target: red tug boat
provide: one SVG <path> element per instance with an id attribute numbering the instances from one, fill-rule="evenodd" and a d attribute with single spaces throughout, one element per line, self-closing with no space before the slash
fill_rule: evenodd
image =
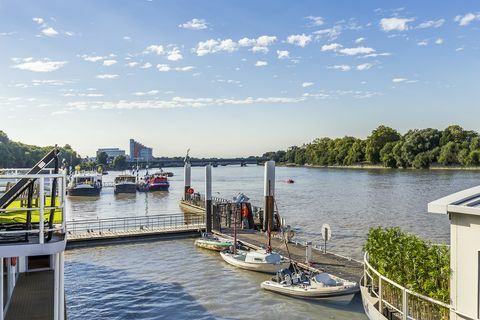
<path id="1" fill-rule="evenodd" d="M 159 173 L 155 173 L 151 175 L 147 175 L 142 179 L 139 182 L 137 187 L 139 191 L 145 192 L 158 191 L 168 191 L 170 185 L 168 180 L 168 176 L 166 173 L 160 172 Z"/>

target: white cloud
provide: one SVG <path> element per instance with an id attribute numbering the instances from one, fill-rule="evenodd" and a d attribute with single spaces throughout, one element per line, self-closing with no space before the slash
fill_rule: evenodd
<path id="1" fill-rule="evenodd" d="M 331 40 L 335 40 L 341 33 L 341 28 L 339 25 L 333 26 L 335 27 L 319 30 L 314 32 L 314 35 L 315 33 L 317 39 L 325 37 L 327 37 Z"/>
<path id="2" fill-rule="evenodd" d="M 417 26 L 416 28 L 420 29 L 429 28 L 438 28 L 442 26 L 445 22 L 445 19 L 439 19 L 437 20 L 430 20 L 422 23 Z"/>
<path id="3" fill-rule="evenodd" d="M 51 72 L 59 69 L 64 66 L 68 62 L 64 61 L 52 61 L 48 59 L 38 60 L 34 61 L 32 57 L 13 61 L 17 61 L 17 64 L 12 66 L 12 67 L 17 69 L 35 72 Z"/>
<path id="4" fill-rule="evenodd" d="M 152 64 L 148 62 L 147 62 L 141 66 L 139 67 L 143 69 L 148 69 L 152 67 Z"/>
<path id="5" fill-rule="evenodd" d="M 315 84 L 312 82 L 303 82 L 302 85 L 303 88 L 309 87 Z"/>
<path id="6" fill-rule="evenodd" d="M 277 50 L 277 55 L 278 59 L 287 59 L 291 56 L 289 56 L 289 51 L 283 50 Z"/>
<path id="7" fill-rule="evenodd" d="M 400 83 L 405 82 L 409 79 L 403 78 L 394 78 L 393 77 L 392 82 L 396 83 Z"/>
<path id="8" fill-rule="evenodd" d="M 308 16 L 304 18 L 308 20 L 309 20 L 311 26 L 320 26 L 324 24 L 323 18 L 319 16 Z"/>
<path id="9" fill-rule="evenodd" d="M 377 57 L 382 56 L 390 56 L 393 54 L 386 52 L 382 53 L 373 53 L 364 55 L 363 58 Z"/>
<path id="10" fill-rule="evenodd" d="M 38 24 L 41 25 L 44 23 L 44 19 L 39 17 L 34 17 L 32 20 Z"/>
<path id="11" fill-rule="evenodd" d="M 238 48 L 238 44 L 231 39 L 219 40 L 210 39 L 208 40 L 199 42 L 196 48 L 192 50 L 199 56 L 203 56 L 205 55 L 222 51 L 231 52 L 235 52 Z"/>
<path id="12" fill-rule="evenodd" d="M 375 52 L 376 50 L 372 48 L 368 47 L 364 47 L 363 46 L 359 47 L 351 48 L 346 48 L 339 50 L 340 53 L 346 55 L 350 56 L 360 54 L 370 54 Z"/>
<path id="13" fill-rule="evenodd" d="M 238 41 L 238 45 L 241 47 L 251 47 L 250 51 L 254 52 L 257 52 L 268 53 L 269 49 L 268 47 L 274 43 L 277 39 L 277 36 L 272 36 L 264 35 L 257 38 L 258 39 L 247 38 L 243 38 Z"/>
<path id="14" fill-rule="evenodd" d="M 124 35 L 123 40 L 127 41 L 131 41 L 133 39 L 129 36 L 125 36 Z"/>
<path id="15" fill-rule="evenodd" d="M 437 38 L 439 39 L 435 40 L 435 44 L 439 45 L 443 44 L 444 40 L 441 38 Z"/>
<path id="16" fill-rule="evenodd" d="M 150 53 L 148 52 L 154 53 L 158 55 L 160 55 L 164 54 L 164 47 L 161 45 L 149 45 L 145 50 L 146 53 Z"/>
<path id="17" fill-rule="evenodd" d="M 111 66 L 117 63 L 117 61 L 113 59 L 109 60 L 104 60 L 103 63 L 104 66 Z"/>
<path id="18" fill-rule="evenodd" d="M 469 24 L 473 21 L 476 20 L 480 20 L 480 14 L 466 13 L 468 14 L 462 15 L 457 15 L 454 19 L 454 21 L 458 22 L 460 26 L 465 26 Z"/>
<path id="19" fill-rule="evenodd" d="M 133 95 L 138 96 L 143 96 L 150 95 L 148 96 L 157 95 L 159 92 L 159 90 L 149 90 L 151 91 L 143 92 L 137 92 L 133 93 Z"/>
<path id="20" fill-rule="evenodd" d="M 321 50 L 322 52 L 329 51 L 336 51 L 342 47 L 342 45 L 338 43 L 332 43 L 321 46 Z"/>
<path id="21" fill-rule="evenodd" d="M 396 30 L 397 31 L 404 31 L 409 29 L 408 23 L 414 21 L 414 19 L 410 18 L 401 18 L 393 17 L 391 18 L 385 18 L 381 19 L 380 24 L 382 30 L 387 32 Z"/>
<path id="22" fill-rule="evenodd" d="M 255 65 L 257 67 L 267 66 L 268 64 L 268 62 L 266 61 L 258 60 Z"/>
<path id="23" fill-rule="evenodd" d="M 66 108 L 55 113 L 60 114 L 74 111 L 95 110 L 101 109 L 102 110 L 127 110 L 150 109 L 194 108 L 213 106 L 238 105 L 267 104 L 285 104 L 300 103 L 306 100 L 304 97 L 266 97 L 226 98 L 186 98 L 177 96 L 167 100 L 161 100 L 153 99 L 129 101 L 128 100 L 110 101 L 77 101 L 68 103 Z"/>
<path id="24" fill-rule="evenodd" d="M 362 71 L 370 69 L 373 65 L 369 63 L 366 63 L 358 65 L 356 67 L 357 70 Z"/>
<path id="25" fill-rule="evenodd" d="M 196 67 L 190 66 L 186 66 L 184 67 L 176 67 L 175 70 L 178 71 L 183 71 L 183 72 L 192 70 Z"/>
<path id="26" fill-rule="evenodd" d="M 219 42 L 221 43 L 218 46 L 219 51 L 233 52 L 237 50 L 237 44 L 231 39 L 226 39 Z"/>
<path id="27" fill-rule="evenodd" d="M 331 69 L 345 71 L 350 71 L 351 69 L 352 68 L 348 65 L 336 65 L 329 67 Z"/>
<path id="28" fill-rule="evenodd" d="M 101 74 L 96 76 L 97 79 L 115 79 L 119 77 L 119 75 L 115 74 Z"/>
<path id="29" fill-rule="evenodd" d="M 361 38 L 357 38 L 355 41 L 356 44 L 358 44 L 362 42 L 364 42 L 365 38 L 363 37 L 359 37 Z"/>
<path id="30" fill-rule="evenodd" d="M 170 66 L 166 64 L 157 64 L 157 66 L 156 66 L 158 70 L 158 71 L 163 72 L 167 72 L 171 70 Z"/>
<path id="31" fill-rule="evenodd" d="M 462 51 L 465 49 L 462 47 L 458 47 L 460 48 L 456 48 L 455 51 L 458 52 Z"/>
<path id="32" fill-rule="evenodd" d="M 179 49 L 177 48 L 173 48 L 172 50 L 168 51 L 167 55 L 167 59 L 171 61 L 178 61 L 182 59 L 183 59 L 183 57 Z"/>
<path id="33" fill-rule="evenodd" d="M 428 45 L 428 41 L 426 40 L 425 40 L 418 42 L 417 45 L 420 46 L 427 46 Z"/>
<path id="34" fill-rule="evenodd" d="M 287 41 L 287 43 L 295 45 L 302 47 L 304 47 L 310 43 L 312 39 L 313 38 L 309 35 L 302 34 L 300 35 L 292 35 L 288 36 Z"/>
<path id="35" fill-rule="evenodd" d="M 200 30 L 208 28 L 208 24 L 204 19 L 200 19 L 194 18 L 193 19 L 184 23 L 179 25 L 180 28 L 183 28 L 193 30 Z"/>
<path id="36" fill-rule="evenodd" d="M 80 57 L 86 61 L 92 62 L 96 62 L 104 59 L 106 57 L 98 56 L 90 56 L 85 54 L 80 56 Z"/>
<path id="37" fill-rule="evenodd" d="M 128 65 L 126 66 L 133 67 L 134 67 L 138 65 L 138 62 L 130 62 L 126 64 Z"/>
<path id="38" fill-rule="evenodd" d="M 41 32 L 46 36 L 53 37 L 58 35 L 58 32 L 53 28 L 51 27 L 50 27 L 43 29 Z"/>

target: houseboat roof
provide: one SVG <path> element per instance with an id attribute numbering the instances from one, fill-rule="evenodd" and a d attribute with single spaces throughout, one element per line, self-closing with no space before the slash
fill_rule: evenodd
<path id="1" fill-rule="evenodd" d="M 445 214 L 452 213 L 460 213 L 474 215 L 480 215 L 480 186 L 476 186 L 462 191 L 457 192 L 431 202 L 428 205 L 428 212 L 431 213 Z"/>

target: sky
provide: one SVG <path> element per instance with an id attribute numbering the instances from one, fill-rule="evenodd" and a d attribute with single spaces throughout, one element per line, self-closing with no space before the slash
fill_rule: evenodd
<path id="1" fill-rule="evenodd" d="M 349 135 L 365 138 L 375 127 L 385 123 L 403 133 L 412 128 L 443 128 L 451 124 L 458 124 L 470 130 L 479 130 L 480 3 L 476 1 L 368 1 L 201 0 L 68 1 L 0 0 L 0 127 L 12 140 L 38 145 L 69 144 L 83 156 L 94 155 L 97 148 L 118 147 L 128 150 L 128 140 L 133 138 L 154 149 L 154 156 L 180 156 L 189 148 L 193 157 L 224 157 L 257 155 L 306 143 L 323 136 L 338 137 Z"/>

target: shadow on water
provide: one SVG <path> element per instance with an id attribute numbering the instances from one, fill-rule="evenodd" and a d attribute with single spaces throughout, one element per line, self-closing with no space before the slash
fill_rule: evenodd
<path id="1" fill-rule="evenodd" d="M 68 318 L 72 320 L 79 319 L 174 319 L 217 319 L 197 302 L 195 298 L 188 294 L 178 282 L 165 283 L 153 282 L 133 278 L 125 271 L 85 263 L 71 262 L 66 265 L 66 294 Z"/>

